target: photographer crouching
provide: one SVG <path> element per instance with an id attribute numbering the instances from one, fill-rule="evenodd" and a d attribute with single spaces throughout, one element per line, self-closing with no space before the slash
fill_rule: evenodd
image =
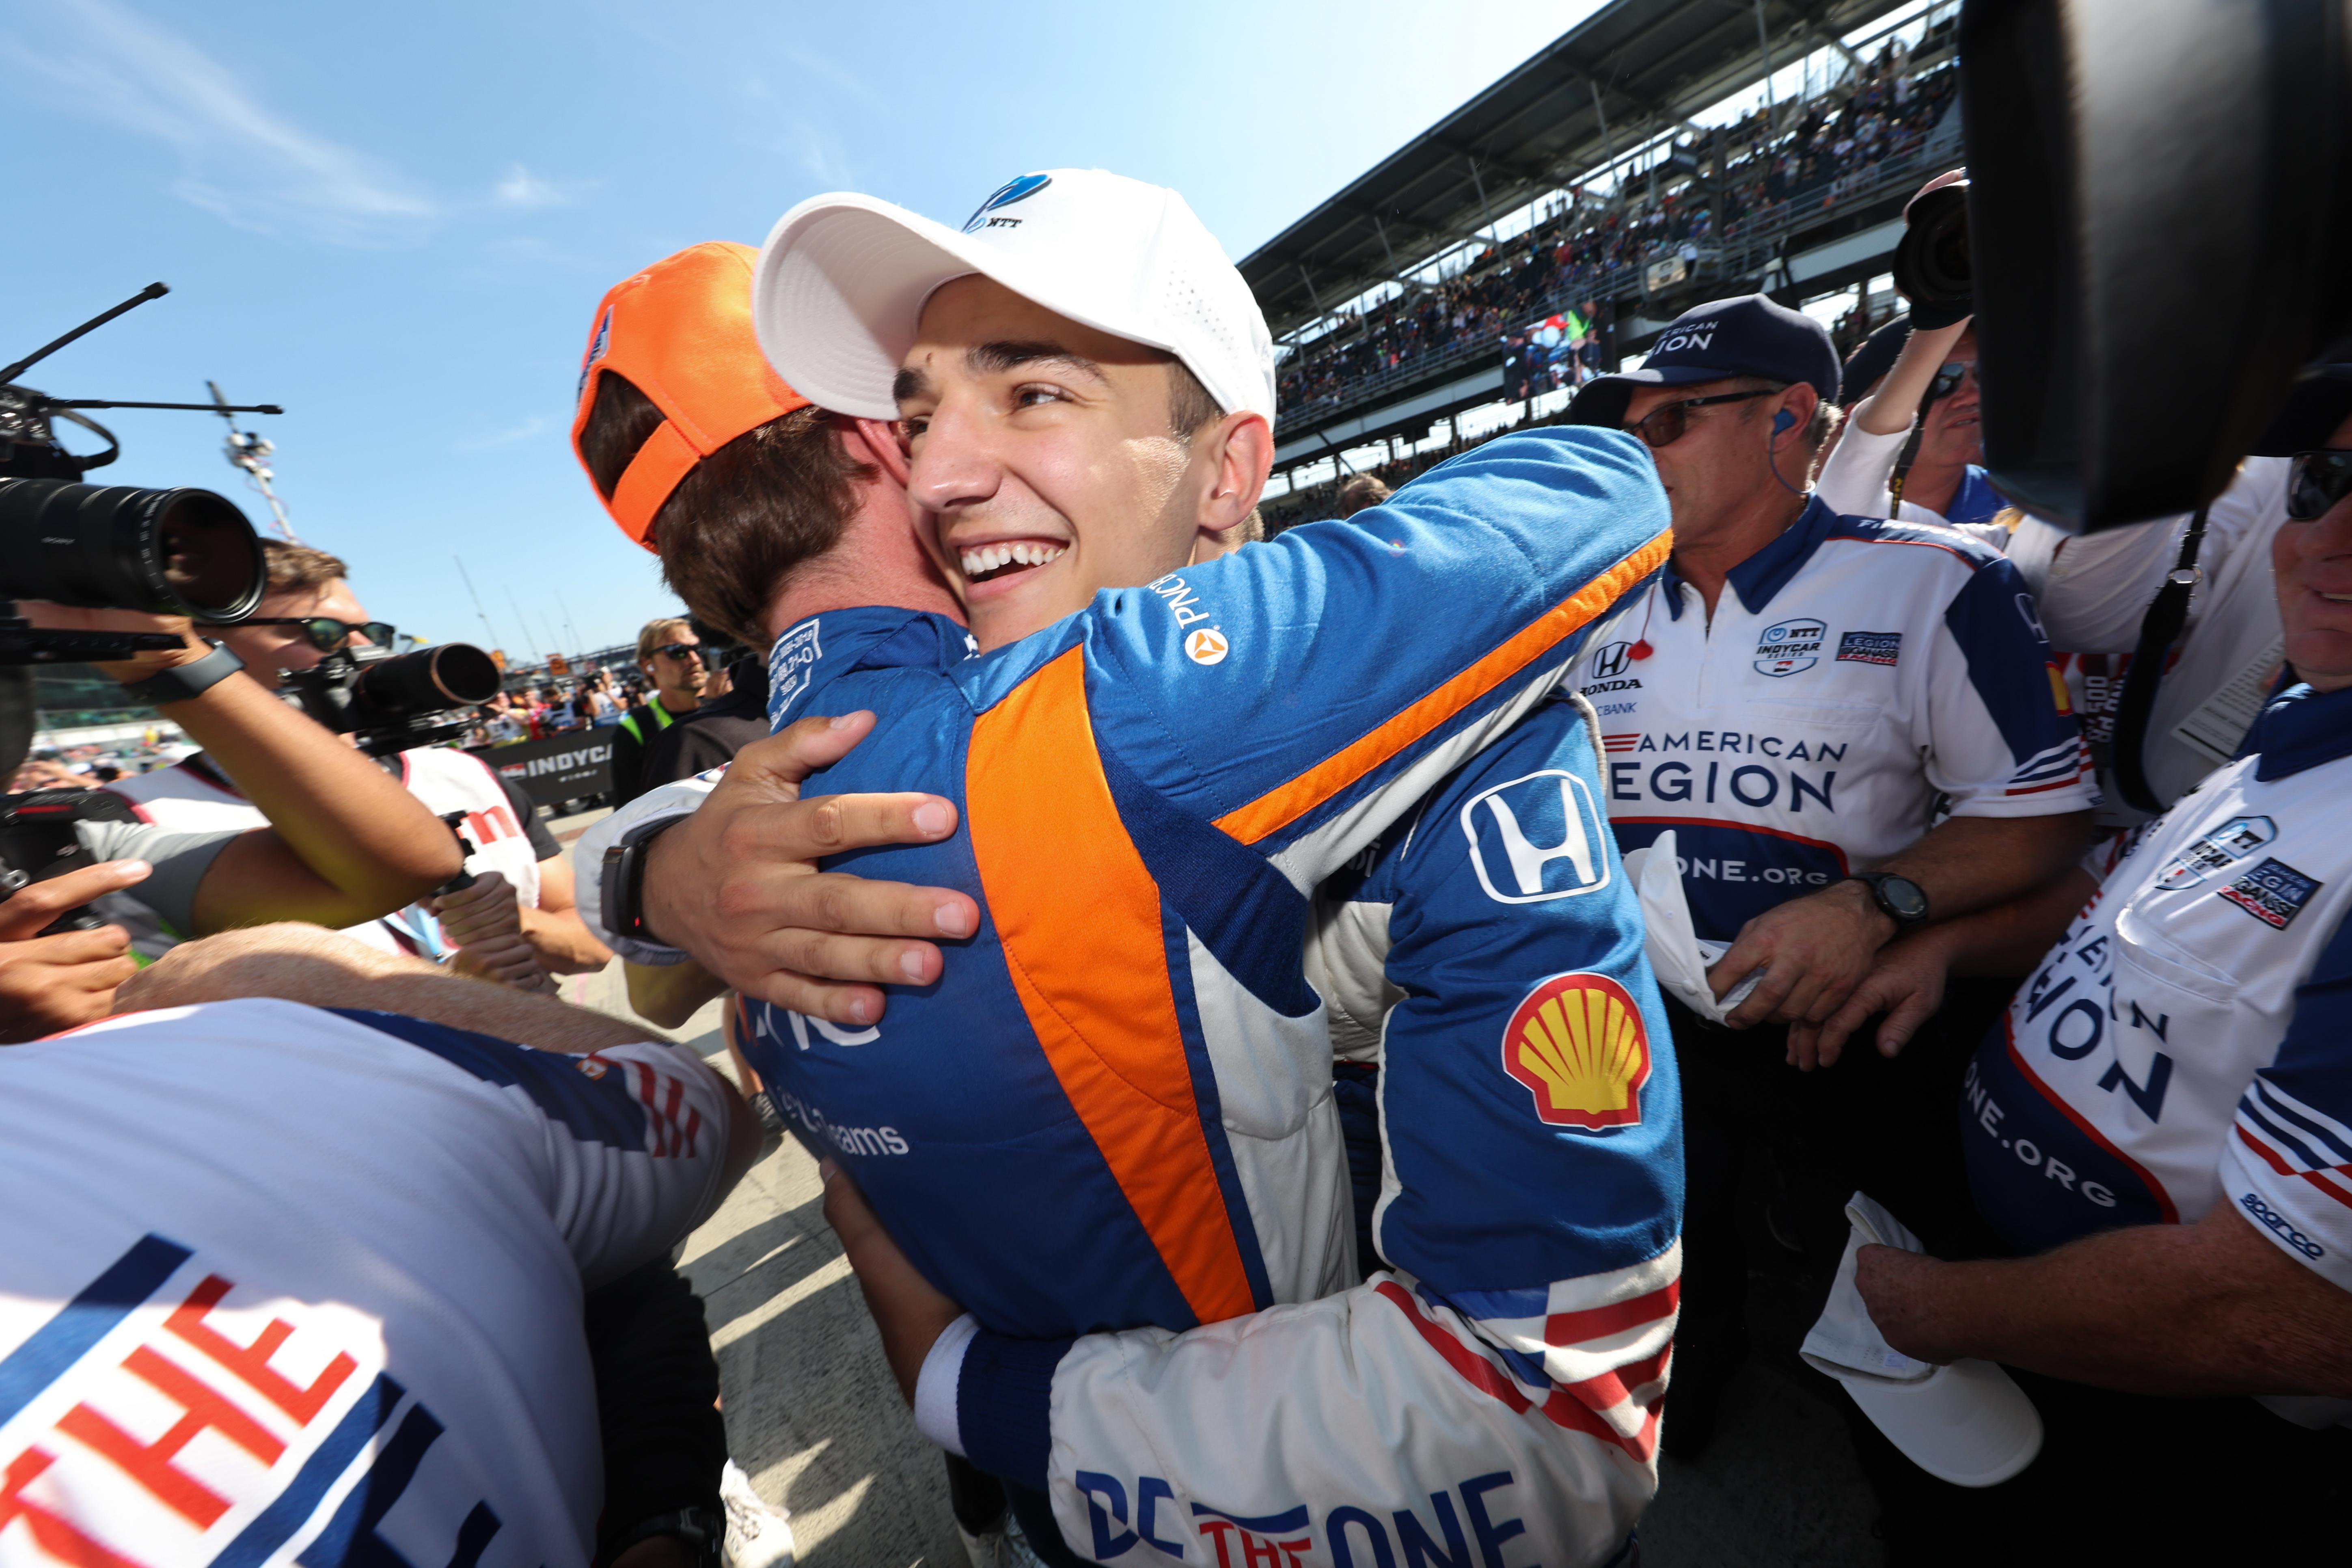
<path id="1" fill-rule="evenodd" d="M 380 771 L 189 636 L 185 647 L 99 664 L 249 781 L 254 805 L 250 822 L 163 824 L 96 795 L 97 810 L 51 792 L 9 797 L 1 846 L 14 887 L 0 906 L 0 1039 L 21 1040 L 90 1021 L 110 1012 L 113 991 L 153 949 L 184 938 L 289 918 L 334 926 L 362 922 L 425 894 L 457 874 L 460 856 L 448 830 Z M 38 627 L 89 633 L 150 633 L 176 625 L 165 617 L 26 602 L 26 618 Z M 29 679 L 9 669 L 26 732 L 9 737 L 12 754 L 29 738 Z M 84 859 L 96 861 L 31 879 L 43 868 Z"/>
<path id="2" fill-rule="evenodd" d="M 313 548 L 268 541 L 262 542 L 268 584 L 253 617 L 217 628 L 224 647 L 254 673 L 272 671 L 313 715 L 351 731 L 354 746 L 330 740 L 371 776 L 371 795 L 388 786 L 463 833 L 467 886 L 425 900 L 414 889 L 400 904 L 353 919 L 319 920 L 373 946 L 451 963 L 457 970 L 530 989 L 551 989 L 552 976 L 599 970 L 611 956 L 587 931 L 573 909 L 571 868 L 526 796 L 468 752 L 436 743 L 437 708 L 404 719 L 368 710 L 358 678 L 383 669 L 394 628 L 372 618 L 352 592 L 344 562 Z M 186 829 L 255 825 L 270 814 L 234 760 L 208 745 L 205 752 L 112 786 L 149 821 Z M 441 689 L 417 700 L 457 709 L 467 694 L 453 646 L 420 675 Z M 313 796 L 319 807 L 341 809 L 340 784 Z M 268 918 L 316 918 L 283 908 Z"/>

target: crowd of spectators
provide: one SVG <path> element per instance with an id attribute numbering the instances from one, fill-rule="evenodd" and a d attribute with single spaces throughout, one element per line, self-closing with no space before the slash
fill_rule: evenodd
<path id="1" fill-rule="evenodd" d="M 1695 261 L 1703 248 L 1783 226 L 1800 210 L 1832 207 L 1871 182 L 1880 164 L 1917 152 L 1951 102 L 1958 74 L 1949 62 L 1916 74 L 1909 50 L 1894 40 L 1829 92 L 1769 113 L 1761 108 L 1730 125 L 1677 142 L 1656 180 L 1599 198 L 1573 189 L 1552 216 L 1503 246 L 1487 247 L 1460 275 L 1433 286 L 1414 288 L 1363 310 L 1342 312 L 1342 326 L 1281 367 L 1277 403 L 1288 419 L 1333 405 L 1368 379 L 1426 356 L 1476 344 L 1512 346 L 1553 315 L 1580 316 L 1597 331 L 1606 301 L 1629 288 L 1634 268 L 1675 254 Z M 1556 382 L 1569 384 L 1585 374 L 1571 363 Z"/>

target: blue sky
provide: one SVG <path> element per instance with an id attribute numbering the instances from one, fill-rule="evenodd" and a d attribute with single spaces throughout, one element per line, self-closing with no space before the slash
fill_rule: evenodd
<path id="1" fill-rule="evenodd" d="M 460 554 L 509 652 L 616 643 L 672 605 L 655 565 L 604 518 L 568 448 L 570 399 L 591 310 L 605 287 L 662 255 L 705 238 L 758 241 L 790 205 L 824 189 L 859 188 L 953 220 L 1010 175 L 1038 167 L 1097 165 L 1178 187 L 1236 258 L 1598 6 L 1492 0 L 1456 13 L 1397 0 L 1160 5 L 603 4 L 164 5 L 150 0 L 0 0 L 0 131 L 13 148 L 0 265 L 0 364 L 156 279 L 174 290 L 26 374 L 53 395 L 198 400 L 213 377 L 238 402 L 280 402 L 289 413 L 250 422 L 278 443 L 278 487 L 301 536 L 346 558 L 370 610 L 430 639 L 489 640 L 451 560 Z M 194 414 L 107 414 L 126 455 L 94 479 L 220 489 L 261 522 L 267 510 L 221 458 L 219 420 Z"/>

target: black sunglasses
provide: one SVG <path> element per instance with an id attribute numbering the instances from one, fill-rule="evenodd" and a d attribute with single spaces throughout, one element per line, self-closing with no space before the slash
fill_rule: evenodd
<path id="1" fill-rule="evenodd" d="M 303 627 L 308 640 L 321 652 L 332 652 L 346 646 L 351 634 L 358 633 L 373 645 L 389 648 L 394 642 L 395 629 L 392 624 L 376 621 L 352 623 L 331 617 L 255 617 L 237 625 L 249 626 L 288 626 Z M 196 623 L 202 625 L 222 625 L 226 623 Z"/>
<path id="2" fill-rule="evenodd" d="M 1939 401 L 1952 395 L 1974 368 L 1973 362 L 1947 363 L 1941 366 L 1932 384 L 1928 395 L 1928 402 Z"/>
<path id="3" fill-rule="evenodd" d="M 2292 458 L 2286 497 L 2286 515 L 2291 521 L 2306 521 L 2318 520 L 2352 491 L 2352 450 L 2312 450 L 2297 453 Z"/>
<path id="4" fill-rule="evenodd" d="M 700 646 L 679 643 L 674 643 L 653 649 L 653 653 L 683 660 L 688 658 L 701 658 L 703 651 Z"/>
<path id="5" fill-rule="evenodd" d="M 1663 448 L 1679 439 L 1687 430 L 1687 411 L 1691 409 L 1734 403 L 1776 395 L 1786 388 L 1767 388 L 1705 396 L 1664 404 L 1635 423 L 1623 426 L 1627 432 L 1637 435 L 1651 449 Z"/>

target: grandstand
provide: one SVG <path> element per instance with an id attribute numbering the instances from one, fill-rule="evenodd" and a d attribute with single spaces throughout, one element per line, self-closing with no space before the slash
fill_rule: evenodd
<path id="1" fill-rule="evenodd" d="M 1947 0 L 1615 0 L 1310 212 L 1240 262 L 1277 339 L 1280 422 L 1268 519 L 1277 527 L 1328 512 L 1328 484 L 1366 468 L 1395 482 L 1502 424 L 1557 415 L 1575 378 L 1641 353 L 1672 317 L 1702 300 L 1758 289 L 1832 316 L 1847 305 L 1840 335 L 1851 340 L 1890 311 L 1891 297 L 1871 291 L 1901 234 L 1901 205 L 1925 179 L 1961 160 L 1953 50 L 1958 5 Z"/>

